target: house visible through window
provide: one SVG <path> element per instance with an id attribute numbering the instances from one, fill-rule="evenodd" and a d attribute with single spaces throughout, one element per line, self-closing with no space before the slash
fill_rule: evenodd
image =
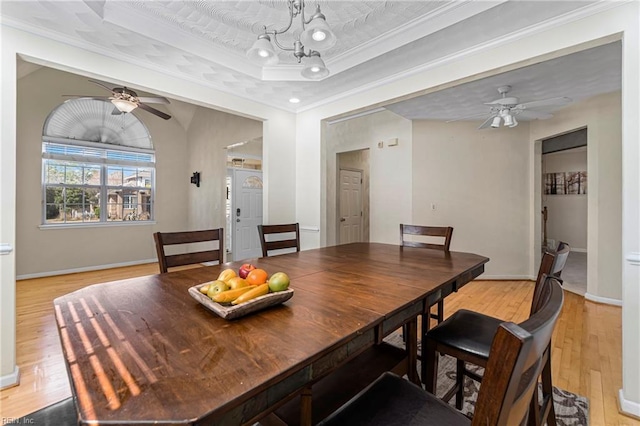
<path id="1" fill-rule="evenodd" d="M 65 100 L 51 111 L 44 124 L 42 140 L 42 224 L 47 225 L 79 225 L 97 223 L 121 223 L 135 221 L 152 221 L 154 214 L 153 208 L 155 185 L 155 152 L 148 129 L 133 113 L 122 114 L 109 100 L 86 98 Z"/>
<path id="2" fill-rule="evenodd" d="M 113 149 L 97 143 L 89 142 L 76 142 L 69 144 L 44 141 L 43 146 L 43 172 L 44 210 L 43 215 L 45 224 L 64 224 L 102 222 L 148 221 L 153 219 L 153 187 L 155 168 L 155 156 L 152 151 L 132 148 Z"/>

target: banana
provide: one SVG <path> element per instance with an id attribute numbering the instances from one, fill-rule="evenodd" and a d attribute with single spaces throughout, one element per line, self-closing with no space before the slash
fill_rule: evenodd
<path id="1" fill-rule="evenodd" d="M 269 287 L 267 283 L 258 285 L 258 286 L 245 293 L 244 293 L 234 300 L 232 302 L 233 305 L 237 305 L 243 303 L 260 296 L 267 294 L 269 291 Z"/>
<path id="2" fill-rule="evenodd" d="M 219 303 L 228 303 L 233 301 L 240 296 L 245 293 L 255 288 L 256 286 L 241 287 L 243 288 L 224 291 L 217 294 L 212 297 L 212 300 Z"/>

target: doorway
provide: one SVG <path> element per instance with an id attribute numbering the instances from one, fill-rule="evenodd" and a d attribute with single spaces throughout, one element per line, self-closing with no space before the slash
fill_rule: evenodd
<path id="1" fill-rule="evenodd" d="M 337 166 L 338 174 L 337 178 L 336 215 L 336 226 L 337 244 L 344 244 L 358 242 L 369 241 L 369 149 L 337 153 Z"/>
<path id="2" fill-rule="evenodd" d="M 251 140 L 235 143 L 225 147 L 227 159 L 226 198 L 226 237 L 227 259 L 233 261 L 259 257 L 262 255 L 257 226 L 262 224 L 263 202 L 262 145 L 262 136 Z"/>
<path id="3" fill-rule="evenodd" d="M 227 234 L 231 234 L 227 237 L 227 246 L 234 261 L 251 258 L 261 257 L 262 254 L 257 226 L 262 224 L 263 183 L 261 170 L 230 168 L 228 172 L 227 187 Z"/>
<path id="4" fill-rule="evenodd" d="M 339 221 L 339 243 L 344 244 L 362 241 L 362 223 L 363 219 L 362 204 L 362 171 L 358 170 L 340 169 L 339 174 L 340 190 L 339 188 L 340 199 L 339 206 L 340 210 Z"/>
<path id="5" fill-rule="evenodd" d="M 542 173 L 543 183 L 542 188 L 543 224 L 542 247 L 553 251 L 561 240 L 571 245 L 571 251 L 562 275 L 565 289 L 581 295 L 587 293 L 587 253 L 588 209 L 587 135 L 586 128 L 542 141 Z"/>

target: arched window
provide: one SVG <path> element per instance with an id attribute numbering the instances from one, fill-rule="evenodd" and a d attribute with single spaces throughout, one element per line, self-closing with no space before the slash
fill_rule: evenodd
<path id="1" fill-rule="evenodd" d="M 121 223 L 125 221 L 150 221 L 154 218 L 153 205 L 155 186 L 155 153 L 149 133 L 145 125 L 132 114 L 122 114 L 108 101 L 86 98 L 67 100 L 52 111 L 44 123 L 42 151 L 43 225 L 81 225 L 91 223 Z"/>

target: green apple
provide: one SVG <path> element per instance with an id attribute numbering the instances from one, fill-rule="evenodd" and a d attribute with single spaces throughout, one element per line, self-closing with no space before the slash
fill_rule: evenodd
<path id="1" fill-rule="evenodd" d="M 277 292 L 286 290 L 289 286 L 290 282 L 288 275 L 283 272 L 278 272 L 273 274 L 270 278 L 268 282 L 269 288 L 271 292 Z"/>

